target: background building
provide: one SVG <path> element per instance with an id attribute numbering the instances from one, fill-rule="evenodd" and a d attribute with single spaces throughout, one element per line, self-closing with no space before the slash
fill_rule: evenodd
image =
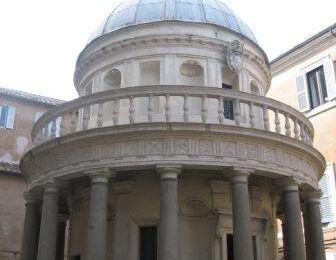
<path id="1" fill-rule="evenodd" d="M 285 103 L 303 112 L 308 119 L 312 122 L 315 132 L 314 146 L 323 154 L 327 161 L 327 167 L 324 175 L 320 182 L 320 187 L 323 193 L 321 198 L 322 214 L 322 221 L 324 228 L 324 235 L 327 252 L 327 259 L 336 259 L 336 200 L 335 177 L 336 147 L 336 80 L 335 75 L 336 65 L 336 24 L 334 24 L 283 54 L 271 62 L 272 84 L 267 96 Z"/>
<path id="2" fill-rule="evenodd" d="M 57 104 L 61 104 L 63 101 L 8 89 L 0 88 L 0 260 L 14 260 L 18 259 L 21 246 L 22 234 L 22 228 L 24 216 L 24 206 L 25 202 L 22 196 L 27 186 L 23 176 L 20 171 L 18 164 L 23 154 L 32 148 L 31 135 L 31 129 L 36 120 L 46 111 Z"/>

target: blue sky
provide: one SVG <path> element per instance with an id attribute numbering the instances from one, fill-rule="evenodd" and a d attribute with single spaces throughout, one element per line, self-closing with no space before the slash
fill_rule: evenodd
<path id="1" fill-rule="evenodd" d="M 0 0 L 0 87 L 7 87 L 42 95 L 68 100 L 76 98 L 76 93 L 72 81 L 73 73 L 77 56 L 85 45 L 91 33 L 97 26 L 112 10 L 114 6 L 118 4 L 121 0 L 60 0 L 56 1 L 46 0 Z M 311 36 L 336 22 L 336 0 L 305 1 L 285 0 L 281 1 L 263 0 L 226 0 L 225 3 L 243 20 L 251 27 L 260 45 L 272 59 Z"/>

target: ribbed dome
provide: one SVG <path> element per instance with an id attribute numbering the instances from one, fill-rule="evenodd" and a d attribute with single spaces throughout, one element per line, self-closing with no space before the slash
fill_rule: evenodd
<path id="1" fill-rule="evenodd" d="M 117 7 L 113 11 L 91 37 L 90 41 L 115 30 L 133 25 L 141 24 L 160 21 L 183 21 L 201 23 L 213 24 L 227 28 L 245 36 L 256 43 L 254 35 L 248 26 L 242 21 L 223 3 L 219 0 L 129 0 L 122 3 Z"/>

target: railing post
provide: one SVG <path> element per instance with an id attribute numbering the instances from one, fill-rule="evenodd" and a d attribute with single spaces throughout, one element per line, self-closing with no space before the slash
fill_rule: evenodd
<path id="1" fill-rule="evenodd" d="M 271 130 L 270 129 L 270 124 L 269 119 L 268 108 L 265 104 L 263 107 L 263 113 L 264 129 L 267 131 Z"/>
<path id="2" fill-rule="evenodd" d="M 103 123 L 103 108 L 104 102 L 100 101 L 98 105 L 98 109 L 97 124 L 98 128 L 102 127 Z"/>
<path id="3" fill-rule="evenodd" d="M 129 99 L 130 104 L 129 109 L 129 118 L 130 124 L 134 124 L 135 122 L 135 110 L 134 101 L 134 97 L 130 96 Z"/>
<path id="4" fill-rule="evenodd" d="M 279 134 L 281 133 L 281 129 L 279 115 L 279 109 L 275 109 L 275 132 Z"/>
<path id="5" fill-rule="evenodd" d="M 289 119 L 289 115 L 287 112 L 285 115 L 286 120 L 285 118 L 285 130 L 286 130 L 285 132 L 286 136 L 292 137 L 291 136 L 291 128 Z"/>
<path id="6" fill-rule="evenodd" d="M 153 94 L 151 94 L 149 95 L 148 104 L 148 122 L 152 122 L 153 120 L 153 108 L 154 110 L 153 103 Z"/>
<path id="7" fill-rule="evenodd" d="M 208 113 L 207 101 L 207 97 L 206 95 L 202 95 L 202 104 L 201 113 L 202 121 L 205 125 L 207 123 Z"/>
<path id="8" fill-rule="evenodd" d="M 165 107 L 165 114 L 166 122 L 170 122 L 171 120 L 171 116 L 170 109 L 171 111 L 170 102 L 170 95 L 168 94 L 165 95 L 166 100 Z"/>
<path id="9" fill-rule="evenodd" d="M 253 102 L 250 102 L 249 105 L 249 114 L 250 124 L 251 128 L 255 128 L 255 117 L 253 109 L 254 105 L 253 107 Z"/>
<path id="10" fill-rule="evenodd" d="M 184 122 L 188 122 L 189 120 L 189 99 L 187 95 L 184 95 L 184 106 L 183 104 L 184 115 L 183 113 Z"/>
<path id="11" fill-rule="evenodd" d="M 218 120 L 220 124 L 224 124 L 224 101 L 223 96 L 220 96 L 218 100 Z"/>
<path id="12" fill-rule="evenodd" d="M 236 125 L 236 126 L 240 126 L 240 122 L 241 124 L 240 119 L 241 115 L 240 106 L 240 101 L 241 100 L 237 99 L 235 101 L 235 108 L 234 117 Z"/>
<path id="13" fill-rule="evenodd" d="M 119 123 L 119 108 L 117 103 L 117 99 L 115 97 L 113 100 L 113 125 L 118 125 Z"/>
<path id="14" fill-rule="evenodd" d="M 298 140 L 300 140 L 300 133 L 299 135 L 300 131 L 299 133 L 298 121 L 296 117 L 294 120 L 294 138 Z"/>
<path id="15" fill-rule="evenodd" d="M 306 143 L 307 142 L 306 137 L 306 135 L 303 122 L 301 122 L 300 125 L 300 137 L 302 141 L 302 142 Z"/>

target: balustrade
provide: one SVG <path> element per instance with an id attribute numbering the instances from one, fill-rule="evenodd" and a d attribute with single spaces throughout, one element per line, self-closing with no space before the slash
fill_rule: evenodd
<path id="1" fill-rule="evenodd" d="M 56 107 L 44 114 L 35 124 L 32 131 L 32 137 L 36 145 L 57 137 L 94 128 L 141 123 L 168 122 L 198 123 L 227 125 L 239 127 L 252 128 L 262 131 L 271 132 L 293 138 L 307 144 L 311 145 L 313 138 L 313 129 L 311 123 L 305 118 L 303 114 L 284 104 L 271 99 L 242 92 L 217 88 L 178 86 L 152 86 L 148 87 L 136 87 L 113 90 L 97 93 L 79 98 Z M 230 118 L 225 117 L 228 101 L 232 110 Z M 158 101 L 160 109 L 154 109 L 154 101 Z M 197 98 L 201 102 L 195 102 Z M 270 118 L 275 118 L 271 122 Z"/>

